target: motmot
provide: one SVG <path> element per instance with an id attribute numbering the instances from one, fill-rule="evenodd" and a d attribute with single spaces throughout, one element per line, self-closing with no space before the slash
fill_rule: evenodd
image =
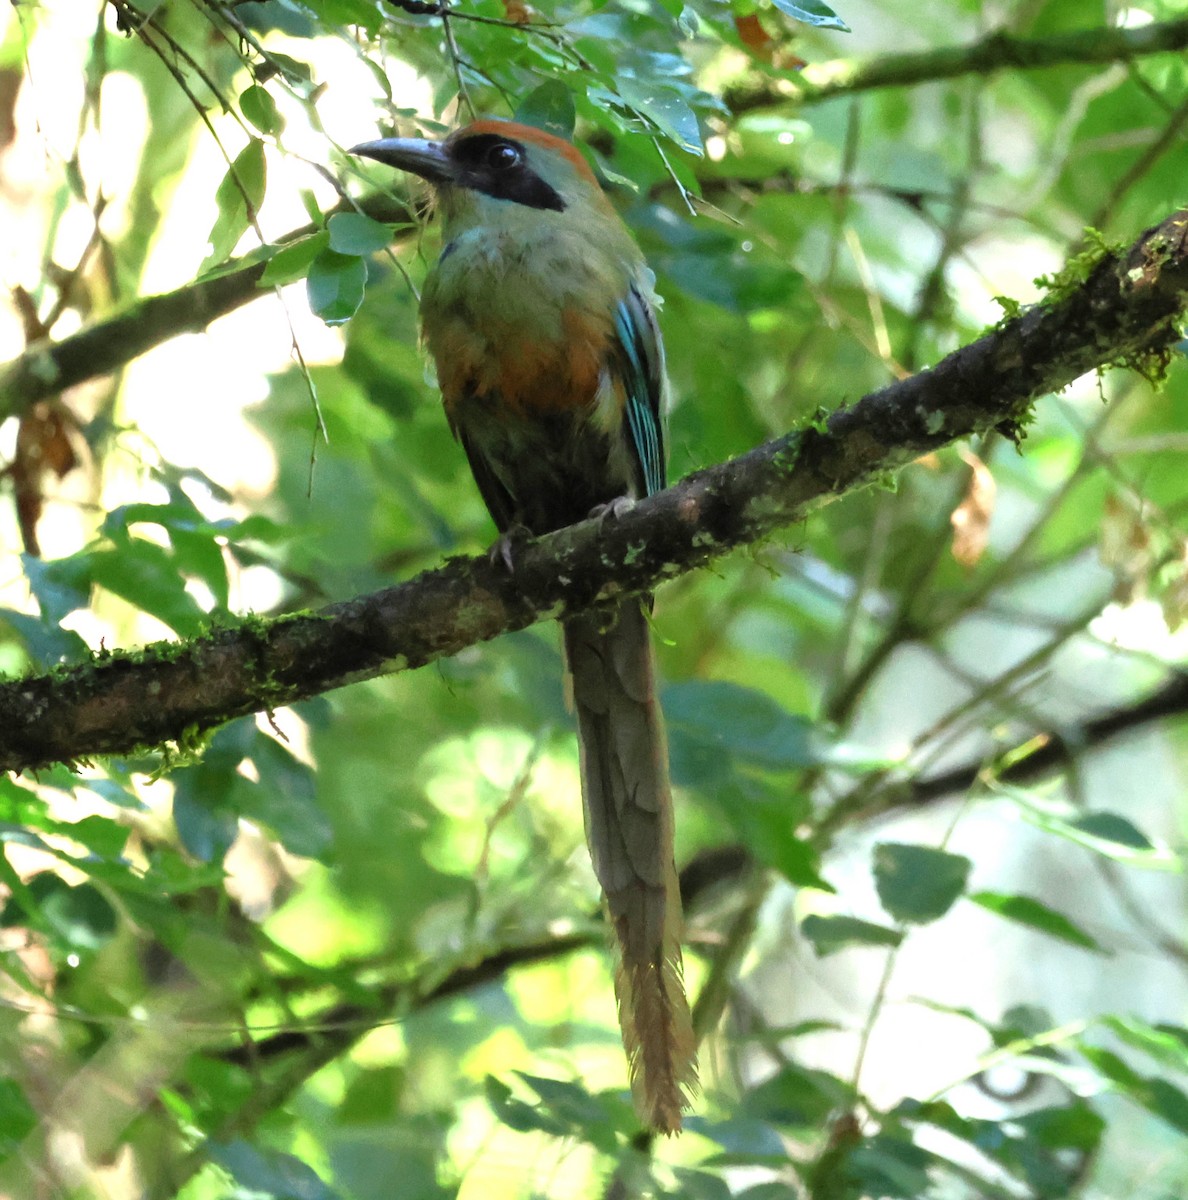
<path id="1" fill-rule="evenodd" d="M 443 247 L 422 288 L 422 335 L 435 364 L 447 418 L 502 539 L 521 528 L 539 535 L 599 514 L 610 520 L 622 503 L 652 494 L 665 487 L 665 411 L 668 387 L 651 274 L 641 251 L 579 150 L 566 139 L 511 121 L 485 119 L 458 129 L 442 140 L 389 138 L 356 145 L 351 152 L 417 175 L 432 184 L 443 225 Z M 563 638 L 577 724 L 586 836 L 619 950 L 615 981 L 619 1018 L 637 1110 L 650 1128 L 676 1133 L 696 1079 L 694 1034 L 682 977 L 681 908 L 674 859 L 674 822 L 663 721 L 657 699 L 649 626 L 650 599 L 631 598 L 613 611 L 566 616 Z"/>

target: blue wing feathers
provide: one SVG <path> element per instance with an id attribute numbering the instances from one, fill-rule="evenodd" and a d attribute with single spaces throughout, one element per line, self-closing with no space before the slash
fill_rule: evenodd
<path id="1" fill-rule="evenodd" d="M 649 496 L 665 487 L 665 456 L 662 405 L 663 383 L 663 357 L 655 320 L 648 303 L 636 287 L 632 286 L 627 295 L 615 309 L 615 327 L 619 343 L 626 394 L 626 421 L 632 448 L 639 463 L 646 492 Z"/>

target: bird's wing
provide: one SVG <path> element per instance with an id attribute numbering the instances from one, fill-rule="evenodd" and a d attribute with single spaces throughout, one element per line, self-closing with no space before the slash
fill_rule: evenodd
<path id="1" fill-rule="evenodd" d="M 625 413 L 630 445 L 639 466 L 647 496 L 665 488 L 666 474 L 663 403 L 664 385 L 664 355 L 658 327 L 651 305 L 639 288 L 634 283 L 615 311 L 615 329 L 620 370 L 625 387 Z"/>
<path id="2" fill-rule="evenodd" d="M 480 494 L 500 533 L 508 531 L 516 522 L 516 509 L 515 504 L 507 488 L 497 475 L 490 462 L 476 441 L 461 428 L 455 427 L 455 433 L 463 447 Z"/>

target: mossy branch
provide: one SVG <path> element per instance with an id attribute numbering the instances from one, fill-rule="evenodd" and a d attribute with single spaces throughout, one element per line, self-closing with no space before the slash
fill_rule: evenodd
<path id="1" fill-rule="evenodd" d="M 220 629 L 187 643 L 159 643 L 136 652 L 99 655 L 92 661 L 0 686 L 0 769 L 16 770 L 179 740 L 240 715 L 300 700 L 351 682 L 428 663 L 505 632 L 645 591 L 742 546 L 758 544 L 840 496 L 876 481 L 930 451 L 993 427 L 1014 431 L 1027 421 L 1030 404 L 1096 367 L 1119 363 L 1153 373 L 1168 363 L 1188 299 L 1188 209 L 1147 230 L 1129 250 L 1078 258 L 1056 281 L 1049 300 L 1019 314 L 927 370 L 863 398 L 820 423 L 765 444 L 737 459 L 698 472 L 613 520 L 585 522 L 518 546 L 514 576 L 486 557 L 455 559 L 402 585 L 307 613 Z"/>

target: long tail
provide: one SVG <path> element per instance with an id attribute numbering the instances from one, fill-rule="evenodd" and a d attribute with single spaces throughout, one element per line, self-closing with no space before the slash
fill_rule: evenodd
<path id="1" fill-rule="evenodd" d="M 615 980 L 623 1042 L 628 1056 L 633 1093 L 640 1117 L 659 1132 L 677 1133 L 689 1091 L 696 1083 L 695 1045 L 690 1013 L 682 982 L 680 901 L 674 861 L 672 808 L 664 731 L 656 696 L 649 629 L 640 602 L 630 600 L 610 621 L 597 615 L 573 617 L 563 625 L 577 719 L 586 830 L 596 875 L 602 887 L 621 955 Z"/>

